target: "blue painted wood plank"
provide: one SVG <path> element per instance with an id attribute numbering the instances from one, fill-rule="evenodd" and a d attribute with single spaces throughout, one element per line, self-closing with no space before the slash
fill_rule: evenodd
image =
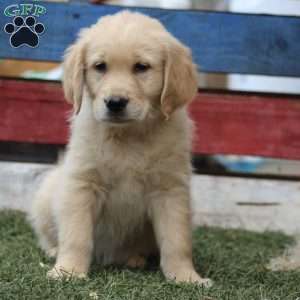
<path id="1" fill-rule="evenodd" d="M 159 19 L 168 29 L 172 33 L 183 42 L 192 48 L 195 60 L 202 71 L 207 72 L 241 73 L 290 76 L 300 76 L 300 18 L 279 16 L 238 14 L 192 11 L 169 10 L 142 8 L 130 8 Z M 101 16 L 114 13 L 125 8 L 116 6 L 102 5 L 93 5 L 78 3 L 66 4 L 60 3 L 34 2 L 22 0 L 1 0 L 0 7 L 0 57 L 22 59 L 60 61 L 65 48 L 73 42 L 79 29 L 91 25 Z M 48 12 L 36 18 L 45 25 L 46 30 L 40 37 L 40 42 L 38 48 L 31 48 L 24 46 L 15 49 L 9 45 L 9 34 L 5 33 L 3 29 L 6 23 L 12 22 L 13 17 L 6 17 L 3 13 L 6 7 L 13 4 L 20 4 L 24 2 L 44 6 Z"/>

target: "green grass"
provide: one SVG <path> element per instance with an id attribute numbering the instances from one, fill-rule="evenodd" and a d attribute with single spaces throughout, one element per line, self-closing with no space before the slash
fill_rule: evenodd
<path id="1" fill-rule="evenodd" d="M 46 279 L 46 274 L 53 262 L 44 256 L 37 246 L 37 242 L 23 214 L 10 211 L 2 211 L 0 215 L 0 299 L 43 299 L 115 299 L 126 300 L 141 299 L 162 300 L 166 299 L 229 300 L 296 300 L 300 295 L 300 272 L 270 272 L 264 267 L 270 258 L 281 253 L 285 247 L 292 243 L 292 239 L 280 233 L 268 233 L 260 234 L 239 230 L 225 230 L 214 228 L 199 228 L 194 235 L 194 258 L 197 270 L 202 274 L 213 279 L 215 283 L 213 287 L 207 290 L 192 284 L 185 284 L 177 285 L 166 281 L 157 267 L 153 266 L 148 271 L 136 271 L 112 268 L 104 269 L 94 267 L 88 280 L 55 281 Z"/>

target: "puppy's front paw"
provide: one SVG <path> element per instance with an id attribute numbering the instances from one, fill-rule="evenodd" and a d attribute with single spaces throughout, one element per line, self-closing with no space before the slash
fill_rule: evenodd
<path id="1" fill-rule="evenodd" d="M 48 278 L 53 279 L 64 279 L 62 278 L 69 279 L 76 278 L 80 279 L 84 279 L 88 276 L 87 275 L 86 273 L 80 273 L 76 272 L 73 270 L 68 270 L 68 269 L 61 266 L 57 266 L 57 264 L 54 268 L 49 271 L 48 270 L 47 276 Z"/>
<path id="2" fill-rule="evenodd" d="M 213 284 L 213 282 L 212 280 L 207 278 L 203 278 L 198 275 L 196 271 L 192 270 L 178 270 L 180 271 L 172 272 L 171 272 L 167 274 L 166 275 L 167 278 L 173 280 L 177 283 L 194 283 L 202 286 L 206 288 L 210 288 Z"/>

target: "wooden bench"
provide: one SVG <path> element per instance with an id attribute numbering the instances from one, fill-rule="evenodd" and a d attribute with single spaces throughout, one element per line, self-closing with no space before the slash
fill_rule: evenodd
<path id="1" fill-rule="evenodd" d="M 193 56 L 201 71 L 209 73 L 232 73 L 300 77 L 300 18 L 295 17 L 211 12 L 203 11 L 187 11 L 140 8 L 130 8 L 159 19 L 172 33 L 193 50 Z M 194 154 L 227 154 L 250 155 L 291 159 L 300 159 L 300 95 L 234 92 L 218 90 L 199 90 L 198 96 L 189 108 L 197 127 L 193 150 Z M 29 143 L 63 145 L 67 142 L 68 128 L 66 116 L 71 107 L 64 101 L 61 84 L 57 82 L 0 78 L 0 141 L 24 142 Z M 9 36 L 1 30 L 0 35 L 0 58 L 21 59 L 40 61 L 60 62 L 64 51 L 74 40 L 79 29 L 94 23 L 101 16 L 114 13 L 125 8 L 116 6 L 73 3 L 69 4 L 25 1 L 24 2 L 42 5 L 47 11 L 37 18 L 47 27 L 45 33 L 40 36 L 40 45 L 36 48 L 23 47 L 13 49 L 9 44 Z M 12 4 L 12 0 L 0 0 L 0 11 L 4 11 L 6 7 Z M 0 27 L 2 29 L 6 23 L 11 22 L 13 18 L 1 16 Z M 15 0 L 14 3 L 20 5 L 24 1 Z"/>
<path id="2" fill-rule="evenodd" d="M 300 76 L 300 18 L 262 15 L 253 15 L 192 11 L 165 10 L 157 9 L 135 8 L 133 9 L 157 18 L 164 23 L 169 30 L 193 50 L 194 57 L 202 72 L 212 72 L 275 75 L 282 76 Z M 242 154 L 294 159 L 300 159 L 300 100 L 299 95 L 283 95 L 229 92 L 201 90 L 190 108 L 191 114 L 197 123 L 197 137 L 194 144 L 194 153 L 215 154 Z M 52 144 L 65 144 L 69 133 L 66 121 L 66 113 L 70 107 L 64 101 L 60 83 L 9 79 L 1 78 L 0 83 L 0 141 L 9 141 Z M 22 59 L 59 62 L 66 47 L 73 42 L 79 29 L 93 23 L 101 16 L 119 11 L 121 7 L 104 5 L 72 4 L 37 2 L 46 8 L 47 12 L 38 18 L 46 27 L 46 31 L 40 38 L 40 45 L 34 49 L 24 46 L 15 49 L 9 46 L 9 36 L 2 31 L 0 35 L 0 58 Z M 9 0 L 2 0 L 0 4 L 1 12 L 13 2 Z M 0 28 L 13 19 L 9 17 L 0 17 Z M 16 4 L 24 1 L 15 1 Z"/>

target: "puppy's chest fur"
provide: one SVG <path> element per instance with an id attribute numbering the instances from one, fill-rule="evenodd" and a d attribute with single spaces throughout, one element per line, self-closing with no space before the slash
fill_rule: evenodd
<path id="1" fill-rule="evenodd" d="M 123 143 L 120 141 L 111 139 L 101 143 L 101 147 L 98 148 L 96 155 L 96 164 L 100 179 L 104 186 L 106 192 L 106 196 L 103 205 L 98 231 L 98 236 L 101 241 L 105 240 L 106 245 L 112 244 L 110 249 L 117 248 L 129 238 L 142 229 L 148 217 L 148 211 L 147 192 L 151 187 L 151 180 L 149 180 L 153 171 L 153 160 L 152 162 L 153 153 L 141 142 Z M 99 197 L 104 196 L 99 194 Z M 104 250 L 99 252 L 105 252 Z"/>

